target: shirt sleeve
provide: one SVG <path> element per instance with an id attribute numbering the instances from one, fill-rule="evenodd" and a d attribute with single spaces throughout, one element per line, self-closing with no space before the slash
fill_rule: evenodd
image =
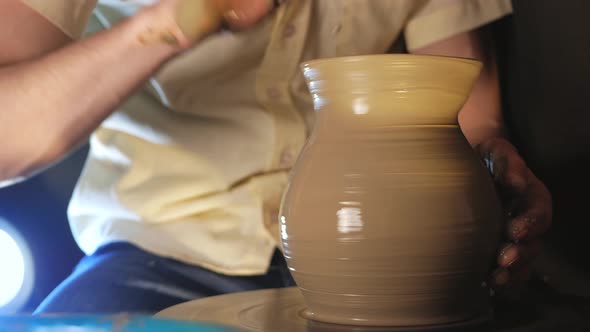
<path id="1" fill-rule="evenodd" d="M 83 33 L 94 8 L 98 0 L 21 0 L 27 5 L 59 28 L 65 33 L 73 39 L 77 39 L 81 37 Z"/>
<path id="2" fill-rule="evenodd" d="M 414 50 L 435 42 L 451 37 L 454 35 L 472 30 L 512 13 L 512 9 L 511 0 L 432 0 L 416 2 L 417 6 L 405 26 L 404 35 L 407 45 L 409 51 Z"/>

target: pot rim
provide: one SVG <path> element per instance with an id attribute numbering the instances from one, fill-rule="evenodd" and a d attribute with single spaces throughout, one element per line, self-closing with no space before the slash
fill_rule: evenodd
<path id="1" fill-rule="evenodd" d="M 378 60 L 385 62 L 397 64 L 412 64 L 442 62 L 445 63 L 462 63 L 478 67 L 482 67 L 482 62 L 476 59 L 463 57 L 436 55 L 414 54 L 397 53 L 395 54 L 374 54 L 320 58 L 314 59 L 302 62 L 300 66 L 303 70 L 307 69 L 328 63 L 333 64 L 340 64 L 371 61 Z"/>

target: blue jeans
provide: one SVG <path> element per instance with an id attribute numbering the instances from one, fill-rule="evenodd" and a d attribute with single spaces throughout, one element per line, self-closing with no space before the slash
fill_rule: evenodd
<path id="1" fill-rule="evenodd" d="M 128 243 L 114 243 L 99 249 L 95 254 L 83 258 L 72 274 L 53 291 L 36 310 L 35 314 L 110 314 L 114 313 L 153 314 L 173 305 L 200 298 L 228 293 L 270 288 L 290 287 L 295 285 L 281 253 L 276 250 L 269 270 L 265 275 L 248 277 L 236 277 L 221 275 L 208 270 L 151 254 Z"/>

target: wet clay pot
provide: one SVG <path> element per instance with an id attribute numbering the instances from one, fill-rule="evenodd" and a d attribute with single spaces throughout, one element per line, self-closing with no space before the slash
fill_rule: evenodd
<path id="1" fill-rule="evenodd" d="M 401 326 L 434 325 L 473 319 L 489 312 L 489 291 L 485 285 L 500 235 L 501 210 L 491 177 L 459 128 L 457 117 L 481 69 L 480 62 L 464 59 L 411 55 L 373 55 L 316 60 L 304 64 L 303 69 L 317 114 L 315 128 L 292 172 L 289 186 L 283 198 L 280 221 L 283 251 L 296 282 L 304 296 L 311 319 L 339 324 Z"/>

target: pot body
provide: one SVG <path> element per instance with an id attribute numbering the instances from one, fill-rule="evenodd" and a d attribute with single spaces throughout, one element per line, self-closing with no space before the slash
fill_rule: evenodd
<path id="1" fill-rule="evenodd" d="M 280 216 L 282 247 L 293 276 L 302 292 L 312 318 L 324 322 L 358 325 L 410 326 L 440 324 L 472 319 L 489 311 L 489 292 L 485 284 L 498 242 L 501 224 L 501 208 L 490 175 L 463 135 L 457 123 L 457 114 L 464 103 L 480 70 L 479 62 L 451 58 L 405 55 L 380 55 L 316 60 L 303 66 L 318 117 L 314 131 L 291 173 L 290 182 L 283 198 Z"/>

